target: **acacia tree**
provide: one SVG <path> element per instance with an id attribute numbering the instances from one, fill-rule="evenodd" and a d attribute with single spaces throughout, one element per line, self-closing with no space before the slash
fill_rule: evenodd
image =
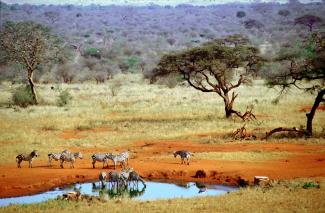
<path id="1" fill-rule="evenodd" d="M 38 104 L 38 102 L 35 90 L 35 85 L 33 79 L 33 74 L 40 64 L 44 62 L 49 58 L 48 52 L 50 48 L 49 43 L 51 37 L 49 28 L 43 26 L 39 24 L 32 22 L 6 22 L 0 32 L 0 38 L 1 36 L 0 45 L 1 51 L 3 51 L 3 59 L 8 62 L 10 61 L 19 63 L 25 67 L 27 74 L 28 81 L 30 86 L 35 104 Z"/>
<path id="2" fill-rule="evenodd" d="M 228 119 L 233 114 L 235 114 L 243 119 L 243 115 L 239 112 L 233 109 L 234 102 L 238 95 L 233 90 L 250 81 L 250 77 L 252 73 L 256 73 L 260 66 L 261 59 L 258 55 L 258 50 L 252 46 L 248 44 L 247 39 L 237 35 L 229 38 L 217 40 L 203 44 L 202 46 L 183 51 L 183 52 L 164 55 L 161 59 L 157 66 L 153 71 L 153 79 L 159 76 L 174 73 L 180 73 L 190 86 L 202 92 L 211 92 L 216 93 L 223 99 L 225 107 L 225 114 Z"/>
<path id="3" fill-rule="evenodd" d="M 313 28 L 314 25 L 322 22 L 322 19 L 320 17 L 312 15 L 305 15 L 300 17 L 299 17 L 295 19 L 295 24 L 305 25 L 305 26 L 309 27 L 309 31 L 312 32 Z"/>
<path id="4" fill-rule="evenodd" d="M 325 102 L 324 94 L 325 96 L 325 33 L 316 33 L 301 42 L 303 43 L 294 49 L 285 49 L 281 50 L 281 54 L 273 61 L 281 64 L 286 67 L 284 68 L 281 73 L 270 75 L 268 79 L 268 85 L 275 87 L 277 86 L 282 88 L 281 92 L 287 92 L 290 88 L 295 87 L 306 92 L 317 93 L 314 103 L 310 111 L 306 115 L 307 119 L 306 128 L 305 130 L 300 130 L 298 131 L 310 137 L 313 132 L 313 127 L 312 125 L 314 116 L 317 108 L 321 102 Z M 287 131 L 289 128 L 277 128 L 276 130 L 272 130 L 269 135 L 282 130 Z M 288 131 L 299 130 L 294 128 Z M 304 83 L 308 81 L 308 85 Z"/>

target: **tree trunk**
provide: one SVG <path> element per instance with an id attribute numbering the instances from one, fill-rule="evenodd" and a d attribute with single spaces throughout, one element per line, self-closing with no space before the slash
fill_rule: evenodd
<path id="1" fill-rule="evenodd" d="M 35 104 L 37 105 L 38 103 L 37 96 L 35 90 L 35 86 L 33 80 L 33 73 L 32 71 L 28 71 L 28 80 L 30 85 L 33 98 Z"/>
<path id="2" fill-rule="evenodd" d="M 317 108 L 318 108 L 319 104 L 325 100 L 323 97 L 325 94 L 325 89 L 322 89 L 318 94 L 312 107 L 310 112 L 306 114 L 307 118 L 307 122 L 306 131 L 308 136 L 311 136 L 312 134 L 312 124 L 315 113 Z"/>
<path id="3" fill-rule="evenodd" d="M 230 118 L 233 112 L 232 107 L 233 107 L 233 103 L 231 103 L 229 99 L 227 94 L 225 94 L 224 100 L 225 108 L 226 118 Z"/>

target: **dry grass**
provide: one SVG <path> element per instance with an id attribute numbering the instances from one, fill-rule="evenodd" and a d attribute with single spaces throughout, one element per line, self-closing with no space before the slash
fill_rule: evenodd
<path id="1" fill-rule="evenodd" d="M 83 150 L 92 147 L 113 149 L 119 146 L 123 146 L 135 141 L 140 140 L 184 139 L 201 143 L 226 143 L 230 141 L 227 134 L 242 126 L 243 122 L 236 118 L 228 120 L 224 118 L 223 100 L 215 94 L 202 93 L 191 88 L 178 86 L 172 89 L 162 85 L 151 85 L 144 81 L 140 75 L 120 75 L 104 84 L 77 84 L 37 85 L 37 91 L 43 99 L 43 104 L 39 106 L 33 106 L 25 109 L 8 107 L 10 96 L 16 86 L 5 83 L 0 84 L 0 147 L 3 153 L 0 157 L 1 164 L 12 162 L 16 154 L 20 152 L 27 152 L 33 149 L 38 149 L 45 161 L 47 152 L 61 151 L 68 148 Z M 286 96 L 276 105 L 270 104 L 277 95 L 277 91 L 264 87 L 262 81 L 255 81 L 254 86 L 244 87 L 237 91 L 239 95 L 234 107 L 243 112 L 247 105 L 254 104 L 258 121 L 246 124 L 248 130 L 260 135 L 273 128 L 281 126 L 294 126 L 305 125 L 305 114 L 298 111 L 302 106 L 311 105 L 314 97 L 308 94 L 300 95 L 301 91 L 293 90 L 291 94 Z M 307 140 L 303 139 L 287 139 L 273 137 L 267 143 L 301 143 L 324 144 L 324 137 L 315 137 Z M 67 89 L 74 98 L 66 107 L 59 107 L 55 105 L 60 89 Z M 315 118 L 314 125 L 316 135 L 323 134 L 325 111 L 318 111 Z M 65 130 L 79 130 L 82 137 L 65 139 L 61 136 Z M 114 81 L 121 81 L 122 85 L 116 96 L 111 95 L 110 88 Z M 106 132 L 87 131 L 98 128 L 106 128 L 110 130 Z M 257 141 L 237 141 L 234 143 L 261 143 Z M 196 134 L 208 133 L 206 137 L 196 137 Z M 52 85 L 55 89 L 51 90 Z"/>
<path id="2" fill-rule="evenodd" d="M 236 161 L 262 161 L 275 160 L 288 158 L 287 157 L 291 154 L 287 152 L 265 152 L 257 150 L 255 151 L 249 151 L 245 152 L 245 151 L 223 152 L 198 152 L 194 153 L 194 156 L 196 160 L 217 160 Z M 170 155 L 161 155 L 157 156 L 154 156 L 149 159 L 171 159 Z"/>
<path id="3" fill-rule="evenodd" d="M 274 182 L 272 187 L 268 189 L 258 188 L 243 188 L 236 192 L 230 193 L 224 196 L 186 199 L 179 199 L 139 202 L 127 199 L 117 199 L 102 203 L 100 202 L 91 203 L 83 202 L 51 201 L 30 205 L 18 205 L 0 208 L 0 212 L 13 212 L 17 213 L 22 212 L 81 212 L 106 212 L 108 208 L 110 212 L 199 212 L 286 212 L 311 212 L 316 213 L 325 211 L 325 203 L 323 198 L 325 197 L 324 182 L 320 183 L 320 188 L 310 188 L 306 189 L 302 188 L 303 184 L 311 180 L 298 181 Z"/>

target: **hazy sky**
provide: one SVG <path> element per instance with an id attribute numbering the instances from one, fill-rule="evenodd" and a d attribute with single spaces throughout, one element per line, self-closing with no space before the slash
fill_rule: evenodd
<path id="1" fill-rule="evenodd" d="M 126 5 L 124 4 L 133 5 L 145 5 L 150 3 L 153 2 L 156 4 L 165 5 L 175 5 L 183 3 L 188 3 L 196 5 L 203 5 L 223 3 L 238 2 L 243 2 L 247 3 L 254 2 L 254 0 L 2 0 L 3 2 L 8 3 L 17 3 L 21 4 L 25 3 L 34 4 L 75 4 L 82 5 L 97 4 L 106 5 L 113 4 Z M 287 0 L 260 0 L 258 1 L 273 2 L 278 2 L 283 3 L 287 2 Z M 300 2 L 306 3 L 311 2 L 316 2 L 319 0 L 300 0 Z"/>

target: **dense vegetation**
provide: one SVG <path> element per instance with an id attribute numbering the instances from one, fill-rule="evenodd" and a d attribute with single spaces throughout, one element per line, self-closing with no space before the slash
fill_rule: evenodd
<path id="1" fill-rule="evenodd" d="M 261 50 L 261 54 L 271 57 L 283 46 L 294 46 L 297 40 L 308 35 L 311 28 L 315 32 L 324 30 L 324 23 L 325 5 L 321 3 L 299 4 L 289 4 L 264 3 L 256 4 L 235 4 L 202 6 L 180 5 L 175 7 L 152 5 L 140 7 L 120 6 L 104 6 L 92 5 L 84 7 L 69 5 L 60 6 L 52 5 L 21 5 L 15 4 L 9 5 L 1 3 L 1 14 L 0 25 L 4 26 L 7 21 L 19 22 L 24 21 L 32 21 L 52 29 L 52 33 L 59 35 L 62 39 L 60 54 L 60 60 L 55 60 L 50 64 L 41 67 L 35 71 L 34 81 L 43 83 L 58 82 L 82 82 L 90 80 L 95 80 L 99 83 L 111 78 L 114 73 L 142 72 L 148 77 L 164 53 L 172 51 L 187 49 L 218 38 L 223 38 L 229 35 L 240 34 L 247 36 L 253 45 Z M 1 79 L 10 79 L 16 81 L 26 80 L 25 73 L 21 71 L 21 66 L 4 64 L 1 59 Z M 276 70 L 272 68 L 269 72 Z"/>

